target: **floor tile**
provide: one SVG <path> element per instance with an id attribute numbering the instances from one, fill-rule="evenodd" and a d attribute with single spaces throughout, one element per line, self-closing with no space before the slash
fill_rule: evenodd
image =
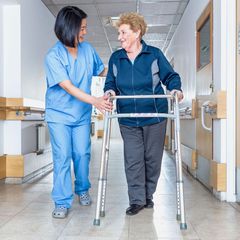
<path id="1" fill-rule="evenodd" d="M 240 230 L 239 226 L 240 218 L 240 213 L 238 205 L 219 201 L 206 189 L 197 181 L 188 174 L 183 174 L 184 182 L 185 202 L 187 230 L 180 230 L 179 222 L 176 219 L 176 200 L 175 167 L 172 157 L 165 153 L 163 159 L 162 171 L 154 198 L 154 209 L 144 209 L 138 214 L 134 216 L 126 216 L 125 212 L 128 205 L 128 200 L 127 185 L 124 170 L 122 143 L 121 139 L 112 139 L 111 143 L 108 168 L 106 196 L 105 201 L 105 217 L 100 217 L 100 226 L 94 226 L 93 222 L 96 216 L 96 208 L 101 149 L 101 139 L 93 140 L 92 147 L 92 153 L 90 177 L 92 184 L 90 191 L 93 202 L 91 206 L 80 206 L 76 195 L 67 219 L 52 219 L 51 214 L 54 205 L 51 199 L 51 194 L 53 177 L 51 173 L 37 181 L 20 185 L 0 184 L 0 240 L 47 240 L 214 240 L 240 240 Z"/>

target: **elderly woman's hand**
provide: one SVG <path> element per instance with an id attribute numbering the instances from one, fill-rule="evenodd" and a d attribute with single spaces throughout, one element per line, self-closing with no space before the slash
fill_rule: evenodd
<path id="1" fill-rule="evenodd" d="M 107 90 L 104 94 L 105 97 L 106 95 L 109 99 L 110 96 L 116 96 L 116 95 L 115 91 L 111 90 Z"/>
<path id="2" fill-rule="evenodd" d="M 182 92 L 182 91 L 174 89 L 169 93 L 173 96 L 175 95 L 173 94 L 177 94 L 178 100 L 181 101 L 182 101 L 182 100 L 184 97 L 183 93 Z"/>

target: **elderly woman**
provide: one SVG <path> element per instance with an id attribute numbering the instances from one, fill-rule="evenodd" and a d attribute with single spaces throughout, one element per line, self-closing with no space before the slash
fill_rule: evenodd
<path id="1" fill-rule="evenodd" d="M 109 61 L 109 67 L 104 89 L 106 95 L 109 92 L 114 95 L 143 95 L 164 94 L 162 83 L 172 93 L 176 92 L 180 101 L 183 98 L 180 77 L 173 69 L 161 51 L 157 48 L 146 44 L 142 39 L 146 31 L 147 26 L 142 16 L 136 13 L 127 13 L 121 15 L 117 24 L 118 30 L 118 38 L 122 48 L 113 53 Z M 129 205 L 126 211 L 126 215 L 134 215 L 144 208 L 153 208 L 153 195 L 155 191 L 160 174 L 166 128 L 167 119 L 150 117 L 148 118 L 119 118 L 120 129 L 124 144 L 124 151 L 125 171 L 128 185 Z M 120 113 L 165 113 L 169 110 L 167 101 L 164 97 L 163 99 L 122 99 L 117 101 L 117 111 Z"/>

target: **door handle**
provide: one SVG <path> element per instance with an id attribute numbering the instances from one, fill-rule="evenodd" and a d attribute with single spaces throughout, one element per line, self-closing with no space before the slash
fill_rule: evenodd
<path id="1" fill-rule="evenodd" d="M 207 127 L 205 123 L 205 113 L 207 113 L 211 115 L 217 114 L 216 113 L 216 109 L 217 105 L 214 103 L 210 101 L 206 101 L 202 104 L 201 109 L 201 121 L 202 127 L 206 130 L 210 132 L 212 132 L 212 128 L 211 127 Z"/>

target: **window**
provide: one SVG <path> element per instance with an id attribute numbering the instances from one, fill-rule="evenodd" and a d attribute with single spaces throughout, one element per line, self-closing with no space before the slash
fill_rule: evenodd
<path id="1" fill-rule="evenodd" d="M 207 20 L 199 31 L 199 66 L 197 67 L 202 68 L 205 66 L 210 63 L 210 19 L 208 18 Z"/>
<path id="2" fill-rule="evenodd" d="M 212 62 L 212 3 L 210 0 L 210 2 L 200 17 L 197 22 L 197 60 L 197 69 L 198 71 L 203 68 L 207 65 Z"/>

